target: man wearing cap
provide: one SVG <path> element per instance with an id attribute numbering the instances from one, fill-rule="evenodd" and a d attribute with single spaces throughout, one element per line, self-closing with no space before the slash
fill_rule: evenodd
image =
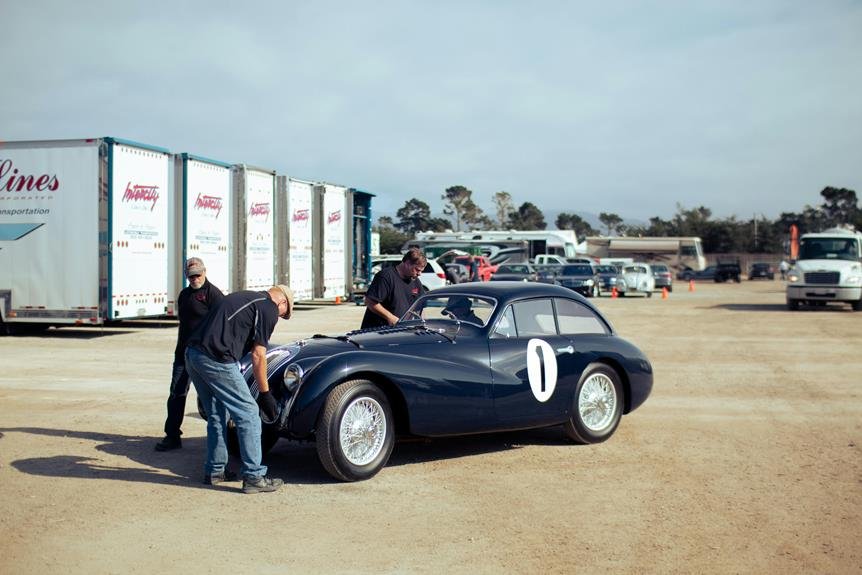
<path id="1" fill-rule="evenodd" d="M 203 484 L 211 485 L 239 479 L 235 474 L 226 470 L 228 455 L 225 439 L 229 418 L 235 422 L 239 446 L 244 493 L 276 492 L 284 481 L 266 476 L 267 467 L 262 465 L 261 434 L 261 414 L 270 422 L 278 417 L 278 404 L 268 389 L 266 349 L 279 317 L 289 319 L 293 306 L 293 293 L 287 286 L 277 285 L 265 291 L 240 291 L 229 294 L 216 305 L 191 335 L 186 352 L 186 363 L 190 376 L 207 415 L 207 454 Z M 240 371 L 239 362 L 247 352 L 251 352 L 253 374 L 259 393 L 256 401 Z"/>
<path id="2" fill-rule="evenodd" d="M 211 308 L 224 297 L 223 292 L 206 279 L 206 269 L 202 260 L 195 256 L 186 261 L 184 273 L 189 285 L 181 290 L 177 298 L 177 313 L 179 321 L 179 328 L 174 357 L 169 397 L 167 401 L 167 416 L 164 426 L 165 437 L 155 445 L 156 451 L 168 451 L 181 448 L 181 429 L 189 386 L 189 379 L 185 364 L 185 351 L 188 340 L 192 332 Z"/>

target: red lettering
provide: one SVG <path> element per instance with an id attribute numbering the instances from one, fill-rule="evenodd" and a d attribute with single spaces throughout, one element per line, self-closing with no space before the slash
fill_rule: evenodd
<path id="1" fill-rule="evenodd" d="M 328 216 L 327 222 L 332 223 L 341 220 L 341 211 L 339 210 L 340 211 L 331 212 Z"/>
<path id="2" fill-rule="evenodd" d="M 12 160 L 7 159 L 0 162 L 0 189 L 10 192 L 33 191 L 56 191 L 59 187 L 59 181 L 56 175 L 50 175 L 46 173 L 38 175 L 30 175 L 19 174 L 19 170 L 13 166 Z"/>
<path id="3" fill-rule="evenodd" d="M 292 218 L 293 221 L 307 221 L 309 218 L 309 209 L 300 209 L 294 211 Z"/>
<path id="4" fill-rule="evenodd" d="M 198 209 L 216 211 L 215 217 L 218 218 L 222 207 L 222 197 L 210 196 L 198 194 L 194 206 Z"/>
<path id="5" fill-rule="evenodd" d="M 270 207 L 268 202 L 264 203 L 256 203 L 252 204 L 249 210 L 249 217 L 260 216 L 265 216 L 264 221 L 268 221 L 268 219 L 270 212 Z"/>
<path id="6" fill-rule="evenodd" d="M 151 212 L 154 208 L 159 198 L 158 186 L 148 186 L 136 185 L 132 186 L 131 182 L 129 182 L 123 196 L 122 201 L 125 202 L 153 202 L 150 208 Z"/>

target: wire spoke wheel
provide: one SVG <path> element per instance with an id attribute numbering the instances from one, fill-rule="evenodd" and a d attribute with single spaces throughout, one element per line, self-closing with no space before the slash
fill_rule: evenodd
<path id="1" fill-rule="evenodd" d="M 578 410 L 582 421 L 587 428 L 595 432 L 600 432 L 609 426 L 613 420 L 616 409 L 617 399 L 616 392 L 612 381 L 605 374 L 597 373 L 589 378 L 582 387 L 578 400 Z"/>
<path id="2" fill-rule="evenodd" d="M 386 419 L 381 405 L 371 397 L 362 397 L 353 401 L 345 410 L 339 429 L 339 442 L 346 459 L 351 463 L 359 466 L 367 464 L 377 457 L 383 447 L 387 429 Z"/>

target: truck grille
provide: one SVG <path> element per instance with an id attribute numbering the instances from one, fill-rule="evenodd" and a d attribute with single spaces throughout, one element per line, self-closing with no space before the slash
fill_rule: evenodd
<path id="1" fill-rule="evenodd" d="M 838 284 L 840 280 L 840 272 L 812 272 L 805 274 L 805 283 L 810 284 Z"/>

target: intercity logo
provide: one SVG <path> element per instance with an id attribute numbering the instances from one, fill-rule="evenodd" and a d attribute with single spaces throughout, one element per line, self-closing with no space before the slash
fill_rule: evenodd
<path id="1" fill-rule="evenodd" d="M 298 209 L 294 210 L 292 217 L 292 222 L 307 222 L 309 219 L 309 209 Z"/>
<path id="2" fill-rule="evenodd" d="M 215 218 L 217 219 L 222 208 L 222 198 L 218 196 L 203 195 L 199 193 L 196 199 L 194 206 L 197 209 L 204 211 L 210 211 L 215 212 Z"/>
<path id="3" fill-rule="evenodd" d="M 329 213 L 327 219 L 327 223 L 331 223 L 342 220 L 341 219 L 341 210 L 337 210 L 337 211 Z"/>
<path id="4" fill-rule="evenodd" d="M 122 198 L 122 202 L 142 203 L 151 202 L 150 210 L 152 212 L 160 196 L 158 186 L 133 185 L 129 182 Z"/>
<path id="5" fill-rule="evenodd" d="M 258 219 L 262 219 L 265 222 L 267 222 L 270 214 L 270 206 L 269 202 L 261 202 L 259 203 L 253 203 L 249 210 L 249 217 Z"/>

